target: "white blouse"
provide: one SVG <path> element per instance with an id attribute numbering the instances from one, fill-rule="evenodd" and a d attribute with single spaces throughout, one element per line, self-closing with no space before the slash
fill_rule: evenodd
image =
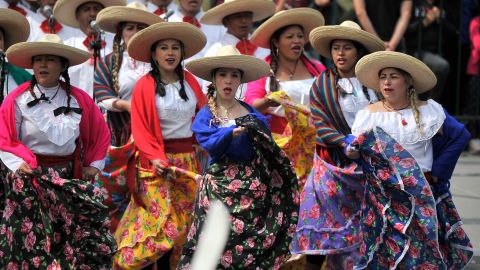
<path id="1" fill-rule="evenodd" d="M 130 101 L 135 84 L 139 79 L 150 71 L 150 64 L 144 62 L 138 61 L 130 57 L 127 52 L 123 52 L 123 59 L 120 67 L 118 76 L 119 84 L 119 90 L 118 94 L 119 98 L 112 98 L 104 100 L 98 103 L 100 107 L 110 111 L 120 112 L 119 111 L 113 107 L 113 102 L 119 99 Z"/>
<path id="2" fill-rule="evenodd" d="M 156 105 L 162 129 L 162 133 L 163 139 L 170 139 L 189 138 L 194 134 L 191 130 L 192 120 L 195 114 L 197 99 L 191 87 L 185 82 L 184 84 L 186 93 L 188 97 L 188 101 L 184 101 L 180 96 L 179 92 L 181 88 L 179 80 L 177 82 L 165 85 L 166 94 L 162 97 L 157 94 L 156 97 Z"/>
<path id="3" fill-rule="evenodd" d="M 343 97 L 341 93 L 338 93 L 338 99 L 341 110 L 344 117 L 349 127 L 352 127 L 357 113 L 371 103 L 378 101 L 377 97 L 374 90 L 368 89 L 370 100 L 369 102 L 363 91 L 362 85 L 356 77 L 350 78 L 340 78 L 338 81 L 339 86 L 343 88 L 347 94 Z"/>
<path id="4" fill-rule="evenodd" d="M 282 81 L 279 82 L 279 90 L 285 91 L 288 95 L 295 103 L 304 105 L 309 106 L 310 103 L 309 96 L 310 89 L 315 78 L 314 77 L 302 80 Z M 285 112 L 282 105 L 275 107 L 271 107 L 267 109 L 267 112 L 274 115 L 285 117 Z M 267 91 L 267 96 L 270 92 L 270 77 L 268 77 L 266 81 L 265 87 Z"/>
<path id="5" fill-rule="evenodd" d="M 430 98 L 426 104 L 419 107 L 420 117 L 420 125 L 418 129 L 412 109 L 406 109 L 395 112 L 371 112 L 367 110 L 363 110 L 359 111 L 352 127 L 352 133 L 356 136 L 375 127 L 380 127 L 408 151 L 415 159 L 424 173 L 431 170 L 433 159 L 433 150 L 431 140 L 434 135 L 440 130 L 446 117 L 442 106 Z"/>
<path id="6" fill-rule="evenodd" d="M 53 111 L 57 108 L 63 106 L 67 106 L 67 94 L 59 85 L 51 88 L 46 88 L 38 85 L 34 88 L 34 92 L 39 99 L 42 92 L 51 100 L 47 101 L 41 101 L 36 105 L 28 108 L 27 103 L 35 99 L 28 90 L 18 96 L 15 100 L 15 118 L 17 133 L 21 142 L 34 153 L 38 154 L 58 156 L 67 156 L 72 154 L 76 148 L 76 140 L 80 134 L 80 123 L 82 115 L 77 113 L 63 114 L 54 117 Z M 23 159 L 8 152 L 0 151 L 0 158 L 10 170 L 16 171 L 21 164 L 24 163 Z M 101 170 L 104 166 L 104 160 L 95 161 L 90 165 Z M 79 108 L 78 103 L 74 97 L 71 97 L 70 104 L 72 108 Z"/>

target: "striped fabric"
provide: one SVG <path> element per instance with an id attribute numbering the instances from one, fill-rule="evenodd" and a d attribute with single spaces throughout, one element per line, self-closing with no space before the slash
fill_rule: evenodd
<path id="1" fill-rule="evenodd" d="M 117 98 L 117 95 L 114 90 L 112 78 L 113 62 L 113 53 L 110 53 L 101 60 L 103 61 L 98 61 L 95 69 L 94 76 L 94 95 L 96 102 L 100 102 L 107 99 L 113 98 Z M 119 65 L 121 65 L 121 58 Z M 120 54 L 121 56 L 124 54 Z"/>

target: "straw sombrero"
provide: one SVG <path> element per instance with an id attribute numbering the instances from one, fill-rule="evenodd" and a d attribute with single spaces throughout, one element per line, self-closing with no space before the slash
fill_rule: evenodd
<path id="1" fill-rule="evenodd" d="M 384 50 L 385 48 L 384 42 L 374 35 L 366 31 L 362 30 L 358 24 L 352 21 L 347 20 L 339 25 L 323 26 L 316 28 L 310 32 L 310 41 L 315 50 L 321 55 L 327 58 L 331 58 L 330 46 L 332 41 L 339 39 L 356 41 L 364 46 L 368 53 Z"/>
<path id="2" fill-rule="evenodd" d="M 5 35 L 4 38 L 4 45 L 5 49 L 14 44 L 20 42 L 26 41 L 28 38 L 30 33 L 30 29 L 29 24 L 26 18 L 18 12 L 13 10 L 4 8 L 0 8 L 0 28 L 3 29 Z"/>
<path id="3" fill-rule="evenodd" d="M 397 52 L 389 51 L 380 51 L 372 53 L 361 58 L 356 64 L 355 71 L 356 76 L 363 86 L 379 91 L 379 72 L 385 68 L 394 68 L 401 69 L 409 73 L 413 79 L 413 84 L 418 94 L 432 89 L 436 85 L 437 81 L 435 74 L 430 69 L 430 68 L 421 61 L 409 55 Z"/>
<path id="4" fill-rule="evenodd" d="M 288 10 L 280 11 L 259 26 L 253 34 L 251 38 L 251 41 L 260 47 L 266 48 L 270 48 L 270 40 L 273 34 L 279 29 L 286 26 L 293 25 L 299 25 L 303 27 L 305 36 L 308 37 L 311 31 L 315 28 L 324 25 L 325 21 L 323 15 L 318 11 L 314 9 L 308 8 L 296 8 Z"/>
<path id="5" fill-rule="evenodd" d="M 82 5 L 89 2 L 93 2 L 101 4 L 104 8 L 112 6 L 126 6 L 126 0 L 58 0 L 54 6 L 53 11 L 55 19 L 59 22 L 66 25 L 76 28 L 81 28 L 76 18 L 76 10 Z"/>
<path id="6" fill-rule="evenodd" d="M 156 42 L 160 40 L 173 39 L 180 41 L 182 43 L 184 50 L 184 58 L 186 59 L 194 55 L 203 49 L 206 43 L 206 37 L 204 33 L 196 27 L 186 22 L 161 22 L 150 26 L 136 33 L 131 39 L 128 44 L 128 54 L 134 59 L 145 62 L 150 62 L 151 54 L 150 47 Z"/>
<path id="7" fill-rule="evenodd" d="M 38 40 L 33 42 L 23 42 L 12 45 L 6 52 L 9 63 L 19 67 L 29 69 L 33 68 L 32 61 L 32 57 L 39 55 L 53 55 L 63 57 L 69 61 L 69 66 L 74 66 L 82 63 L 86 61 L 90 58 L 90 54 L 84 51 L 64 44 L 58 35 L 54 34 L 46 34 Z"/>
<path id="8" fill-rule="evenodd" d="M 268 17 L 274 14 L 275 10 L 275 5 L 272 0 L 225 0 L 225 2 L 215 7 L 210 9 L 206 12 L 200 20 L 201 23 L 212 25 L 222 25 L 225 17 L 232 14 L 243 12 L 253 12 L 253 21 L 258 21 Z"/>
<path id="9" fill-rule="evenodd" d="M 129 22 L 142 23 L 148 26 L 157 23 L 164 21 L 158 16 L 148 11 L 145 5 L 141 3 L 137 2 L 133 2 L 125 6 L 114 6 L 108 7 L 100 11 L 97 15 L 96 20 L 99 27 L 108 32 L 116 33 L 118 24 L 122 22 Z"/>
<path id="10" fill-rule="evenodd" d="M 269 65 L 264 61 L 253 56 L 243 55 L 232 45 L 228 45 L 218 49 L 216 56 L 206 57 L 193 60 L 186 64 L 186 69 L 188 70 L 198 77 L 208 81 L 212 81 L 212 70 L 219 68 L 232 68 L 242 70 L 243 74 L 241 81 L 244 83 L 259 79 L 268 75 L 270 71 Z"/>

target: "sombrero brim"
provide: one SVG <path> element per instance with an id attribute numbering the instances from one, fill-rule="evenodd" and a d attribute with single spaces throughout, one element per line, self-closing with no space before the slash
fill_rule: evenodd
<path id="1" fill-rule="evenodd" d="M 164 21 L 160 17 L 150 12 L 142 10 L 136 8 L 119 6 L 113 6 L 104 9 L 100 11 L 97 15 L 97 23 L 99 27 L 108 32 L 116 33 L 118 24 L 122 22 L 129 22 L 142 23 L 148 26 Z"/>
<path id="2" fill-rule="evenodd" d="M 21 68 L 29 69 L 33 68 L 32 61 L 32 57 L 39 55 L 53 55 L 63 57 L 69 61 L 69 66 L 74 66 L 85 62 L 90 58 L 90 54 L 84 51 L 67 45 L 48 42 L 23 42 L 12 45 L 7 51 L 6 55 L 9 62 L 10 63 Z"/>
<path id="3" fill-rule="evenodd" d="M 225 56 L 220 56 L 206 57 L 193 60 L 186 64 L 186 69 L 195 75 L 207 81 L 212 81 L 212 70 L 219 68 L 232 68 L 242 70 L 243 74 L 241 81 L 244 83 L 254 81 L 269 75 L 270 69 L 269 65 L 264 61 L 258 58 L 246 55 L 227 55 Z"/>
<path id="4" fill-rule="evenodd" d="M 59 22 L 72 27 L 77 28 L 81 28 L 76 18 L 76 11 L 79 6 L 88 2 L 97 2 L 101 4 L 105 7 L 116 6 L 126 6 L 126 0 L 58 0 L 55 5 L 53 10 L 54 16 Z"/>
<path id="5" fill-rule="evenodd" d="M 6 49 L 12 45 L 21 42 L 25 41 L 29 38 L 30 30 L 29 24 L 26 18 L 22 15 L 16 11 L 8 9 L 0 8 L 0 28 L 3 29 L 5 35 L 4 38 L 4 44 Z"/>
<path id="6" fill-rule="evenodd" d="M 430 68 L 421 61 L 411 56 L 398 52 L 383 51 L 377 52 L 365 56 L 360 59 L 356 65 L 355 72 L 357 79 L 366 87 L 379 91 L 379 72 L 385 68 L 394 68 L 401 69 L 407 72 L 412 76 L 415 89 L 416 89 L 417 93 L 421 93 L 432 89 L 437 84 L 437 79 L 434 73 L 430 69 Z"/>
<path id="7" fill-rule="evenodd" d="M 223 3 L 207 11 L 200 20 L 201 23 L 212 25 L 222 25 L 223 18 L 229 15 L 242 12 L 253 12 L 253 21 L 258 21 L 268 17 L 274 14 L 275 10 L 275 4 L 270 0 L 237 0 L 235 1 Z"/>
<path id="8" fill-rule="evenodd" d="M 251 37 L 251 41 L 260 47 L 265 48 L 270 48 L 270 40 L 273 34 L 279 29 L 286 26 L 291 25 L 301 25 L 303 28 L 305 37 L 309 38 L 308 37 L 311 31 L 315 28 L 324 25 L 325 21 L 323 15 L 319 11 L 309 8 L 296 8 L 284 11 L 283 11 L 276 14 L 260 25 Z"/>
<path id="9" fill-rule="evenodd" d="M 186 59 L 194 55 L 203 49 L 206 43 L 206 35 L 196 27 L 188 23 L 182 22 L 161 22 L 150 26 L 136 33 L 131 39 L 128 44 L 128 52 L 131 57 L 137 60 L 145 62 L 150 62 L 151 54 L 150 47 L 156 42 L 160 40 L 173 39 L 180 41 L 183 45 L 184 49 L 184 58 Z"/>
<path id="10" fill-rule="evenodd" d="M 333 40 L 338 40 L 338 39 L 355 41 L 363 45 L 369 53 L 384 50 L 385 46 L 383 42 L 379 38 L 374 35 L 363 30 L 345 26 L 337 25 L 333 26 L 323 26 L 316 28 L 311 31 L 309 36 L 311 44 L 316 51 L 321 55 L 327 58 L 331 59 L 330 45 Z"/>

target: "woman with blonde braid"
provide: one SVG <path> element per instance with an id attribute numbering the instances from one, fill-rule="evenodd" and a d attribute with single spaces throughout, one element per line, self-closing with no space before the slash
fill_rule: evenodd
<path id="1" fill-rule="evenodd" d="M 139 152 L 137 162 L 137 177 L 130 178 L 127 182 L 132 198 L 120 221 L 115 234 L 119 250 L 114 258 L 115 269 L 138 269 L 149 264 L 156 263 L 159 269 L 167 269 L 176 267 L 191 221 L 194 201 L 197 184 L 194 179 L 186 177 L 172 177 L 170 167 L 176 167 L 190 172 L 199 173 L 201 168 L 194 149 L 194 140 L 191 128 L 195 113 L 206 104 L 206 98 L 194 76 L 184 70 L 183 60 L 199 52 L 206 43 L 206 37 L 198 28 L 186 22 L 162 22 L 150 26 L 137 33 L 129 42 L 128 53 L 133 59 L 151 63 L 151 71 L 139 79 L 134 88 L 131 103 L 132 135 Z"/>
<path id="2" fill-rule="evenodd" d="M 95 70 L 94 87 L 94 95 L 98 105 L 106 111 L 106 121 L 111 133 L 110 147 L 107 155 L 106 166 L 99 176 L 97 183 L 103 191 L 105 200 L 104 204 L 109 206 L 111 215 L 111 230 L 114 231 L 128 203 L 129 198 L 126 183 L 127 177 L 135 177 L 134 155 L 136 151 L 134 143 L 131 137 L 130 108 L 130 99 L 136 82 L 150 70 L 150 64 L 132 59 L 127 52 L 127 46 L 132 36 L 139 31 L 151 25 L 162 21 L 159 17 L 147 11 L 145 6 L 138 2 L 133 2 L 125 7 L 121 6 L 108 7 L 100 11 L 97 17 L 97 25 L 106 31 L 115 33 L 113 51 L 98 62 Z"/>
<path id="3" fill-rule="evenodd" d="M 289 232 L 296 224 L 298 195 L 298 181 L 286 155 L 273 140 L 265 117 L 249 105 L 235 98 L 241 83 L 252 81 L 267 75 L 269 71 L 268 65 L 260 59 L 242 54 L 232 45 L 221 47 L 216 56 L 200 58 L 187 63 L 187 68 L 200 78 L 213 81 L 208 90 L 208 104 L 196 116 L 192 128 L 200 145 L 208 151 L 211 160 L 197 194 L 194 220 L 189 232 L 181 260 L 177 269 L 189 269 L 200 236 L 200 232 L 212 200 L 218 200 L 225 204 L 231 214 L 232 228 L 224 252 L 215 269 L 279 269 L 288 253 L 288 249 L 291 239 Z"/>
<path id="4" fill-rule="evenodd" d="M 361 234 L 358 252 L 359 259 L 355 263 L 357 269 L 387 269 L 395 265 L 399 269 L 462 269 L 467 265 L 473 254 L 473 248 L 461 225 L 462 222 L 453 202 L 450 190 L 450 178 L 460 155 L 470 139 L 470 135 L 466 128 L 447 113 L 441 105 L 431 99 L 427 101 L 419 101 L 417 95 L 432 89 L 437 81 L 433 72 L 423 63 L 414 57 L 396 52 L 376 52 L 361 58 L 357 65 L 356 73 L 359 80 L 365 85 L 381 93 L 384 98 L 358 112 L 351 131 L 357 138 L 353 143 L 356 147 L 348 147 L 347 156 L 353 159 L 359 158 L 361 152 L 363 168 L 369 171 L 365 173 L 364 194 L 361 210 L 360 228 Z"/>
<path id="5" fill-rule="evenodd" d="M 300 185 L 302 189 L 311 169 L 315 145 L 315 131 L 313 125 L 302 126 L 300 132 L 296 132 L 297 128 L 294 123 L 288 125 L 287 116 L 284 108 L 270 98 L 271 93 L 282 91 L 296 104 L 309 106 L 309 90 L 315 78 L 326 68 L 322 65 L 304 55 L 304 48 L 311 30 L 324 24 L 324 19 L 321 13 L 309 8 L 297 8 L 277 13 L 261 25 L 252 35 L 252 42 L 261 47 L 270 49 L 270 55 L 264 59 L 270 66 L 273 73 L 269 76 L 248 84 L 245 101 L 267 115 L 271 116 L 270 123 L 275 140 L 289 156 L 300 180 Z"/>

